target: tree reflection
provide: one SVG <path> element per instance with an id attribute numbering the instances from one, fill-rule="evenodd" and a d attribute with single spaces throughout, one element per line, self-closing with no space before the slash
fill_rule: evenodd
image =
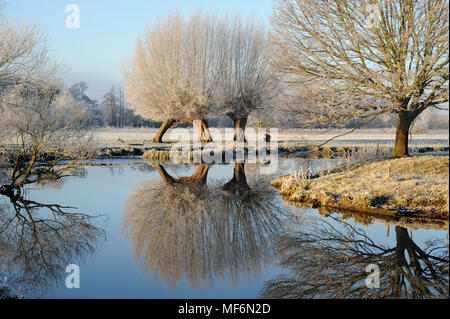
<path id="1" fill-rule="evenodd" d="M 173 178 L 161 165 L 155 166 L 163 181 L 143 182 L 129 198 L 126 204 L 126 212 L 123 217 L 123 231 L 132 241 L 137 259 L 142 259 L 147 270 L 160 277 L 169 285 L 175 286 L 184 278 L 190 287 L 211 285 L 214 278 L 228 279 L 235 284 L 241 276 L 250 279 L 259 273 L 262 265 L 271 255 L 271 244 L 281 231 L 280 209 L 270 202 L 275 193 L 262 183 L 258 183 L 256 187 L 251 188 L 247 183 L 243 164 L 236 164 L 233 179 L 227 183 L 215 183 L 207 185 L 208 166 L 199 165 L 191 177 Z"/>
<path id="2" fill-rule="evenodd" d="M 238 280 L 237 274 L 241 273 L 255 276 L 259 276 L 262 265 L 273 258 L 272 249 L 273 244 L 283 232 L 283 218 L 286 212 L 275 204 L 276 193 L 269 187 L 267 181 L 260 179 L 255 180 L 251 188 L 247 181 L 244 163 L 235 163 L 233 178 L 223 185 L 216 185 L 219 194 L 215 199 L 215 218 L 220 231 L 217 232 L 218 238 L 227 244 L 222 246 L 216 259 L 228 261 L 223 266 L 229 267 L 235 271 L 231 274 L 234 281 Z"/>
<path id="3" fill-rule="evenodd" d="M 437 240 L 424 242 L 423 247 L 419 247 L 410 236 L 407 229 L 399 226 L 395 226 L 395 246 L 391 247 L 379 244 L 370 237 L 359 227 L 351 225 L 342 219 L 331 216 L 326 219 L 322 219 L 309 230 L 303 230 L 292 235 L 282 237 L 276 246 L 282 259 L 281 265 L 289 270 L 290 275 L 283 275 L 266 283 L 261 293 L 263 298 L 422 298 L 443 297 L 448 298 L 449 268 L 448 245 L 443 241 Z M 366 268 L 369 264 L 378 265 L 380 270 L 380 288 L 367 289 L 365 282 L 367 277 Z"/>
<path id="4" fill-rule="evenodd" d="M 105 234 L 102 229 L 94 225 L 94 217 L 79 213 L 72 212 L 73 208 L 54 204 L 43 204 L 17 196 L 9 198 L 4 196 L 0 200 L 0 248 L 1 252 L 0 259 L 0 273 L 2 280 L 6 278 L 7 285 L 15 289 L 19 289 L 22 294 L 34 293 L 43 294 L 57 282 L 61 281 L 63 277 L 67 275 L 65 271 L 66 266 L 93 253 L 99 238 Z"/>

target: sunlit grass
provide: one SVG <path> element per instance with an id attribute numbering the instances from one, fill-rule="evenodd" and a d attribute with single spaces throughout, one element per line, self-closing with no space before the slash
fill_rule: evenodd
<path id="1" fill-rule="evenodd" d="M 423 213 L 432 216 L 448 218 L 449 206 L 449 190 L 448 186 L 449 170 L 449 156 L 424 156 L 389 160 L 385 160 L 358 166 L 340 172 L 314 178 L 301 174 L 295 173 L 278 179 L 272 182 L 273 186 L 279 187 L 281 195 L 287 196 L 291 201 L 306 202 L 318 206 L 352 209 L 358 211 L 370 211 L 382 213 L 392 213 L 399 212 L 408 214 Z"/>

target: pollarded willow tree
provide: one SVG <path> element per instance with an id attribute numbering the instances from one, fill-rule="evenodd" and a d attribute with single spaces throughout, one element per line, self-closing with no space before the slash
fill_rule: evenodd
<path id="1" fill-rule="evenodd" d="M 355 118 L 363 118 L 367 123 L 382 113 L 398 113 L 398 125 L 393 158 L 408 156 L 408 136 L 412 122 L 426 109 L 431 107 L 448 109 L 448 90 L 449 72 L 448 63 L 449 35 L 449 6 L 446 0 L 333 0 L 278 0 L 272 19 L 272 24 L 275 36 L 272 53 L 274 66 L 285 75 L 285 81 L 291 92 L 299 90 L 303 100 L 303 106 L 295 106 L 315 125 L 326 123 L 330 125 L 347 122 Z"/>
<path id="2" fill-rule="evenodd" d="M 245 130 L 248 118 L 253 111 L 260 110 L 268 106 L 278 94 L 278 80 L 273 70 L 265 58 L 265 53 L 269 43 L 269 35 L 263 24 L 249 18 L 244 18 L 237 14 L 233 19 L 225 19 L 222 37 L 223 38 L 222 47 L 224 54 L 219 76 L 220 78 L 218 89 L 217 105 L 220 109 L 219 112 L 230 117 L 233 121 L 235 126 L 237 141 L 242 138 L 240 132 Z"/>
<path id="3" fill-rule="evenodd" d="M 125 81 L 124 90 L 131 107 L 138 114 L 147 119 L 159 121 L 164 121 L 153 141 L 161 142 L 164 133 L 170 128 L 179 123 L 188 122 L 195 126 L 202 141 L 211 141 L 211 137 L 205 120 L 214 102 L 212 92 L 216 86 L 218 68 L 222 53 L 218 48 L 220 47 L 218 30 L 220 26 L 216 17 L 210 14 L 196 11 L 186 20 L 179 14 L 169 14 L 165 20 L 157 22 L 151 27 L 137 40 L 134 55 L 123 67 L 123 72 Z"/>

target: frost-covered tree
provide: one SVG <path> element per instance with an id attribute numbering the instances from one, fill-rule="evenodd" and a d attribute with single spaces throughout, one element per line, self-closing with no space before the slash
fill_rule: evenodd
<path id="1" fill-rule="evenodd" d="M 81 169 L 81 161 L 90 155 L 89 138 L 85 130 L 87 120 L 85 109 L 73 99 L 70 93 L 57 82 L 47 80 L 45 84 L 37 85 L 25 83 L 12 86 L 0 97 L 0 165 L 7 168 L 7 176 L 5 185 L 1 186 L 0 193 L 11 195 L 25 185 L 48 179 L 58 179 L 74 171 Z"/>
<path id="2" fill-rule="evenodd" d="M 84 132 L 86 116 L 79 104 L 71 95 L 53 76 L 59 66 L 50 57 L 45 34 L 40 26 L 36 24 L 29 25 L 12 23 L 4 19 L 1 15 L 2 3 L 0 3 L 0 82 L 3 86 L 0 91 L 0 165 L 6 169 L 6 176 L 2 176 L 2 187 L 0 184 L 0 193 L 11 196 L 18 192 L 23 185 L 36 182 L 43 179 L 57 179 L 69 172 L 77 169 L 78 160 L 86 158 L 88 154 L 88 143 Z"/>
<path id="3" fill-rule="evenodd" d="M 87 91 L 89 87 L 87 83 L 85 82 L 79 82 L 74 84 L 68 89 L 71 94 L 75 100 L 82 102 L 87 106 L 90 107 L 94 107 L 97 105 L 97 101 L 93 100 L 86 95 L 86 91 Z"/>
<path id="4" fill-rule="evenodd" d="M 355 118 L 364 118 L 366 123 L 385 113 L 398 113 L 398 126 L 393 157 L 408 156 L 408 135 L 413 121 L 428 107 L 448 108 L 448 92 L 449 70 L 448 66 L 449 34 L 449 9 L 447 0 L 330 0 L 277 0 L 272 19 L 274 38 L 271 59 L 274 65 L 284 76 L 284 82 L 294 96 L 300 92 L 300 100 L 294 99 L 293 107 L 304 115 L 304 119 L 315 125 L 325 124 L 329 126 L 346 123 Z"/>
<path id="5" fill-rule="evenodd" d="M 88 83 L 82 81 L 74 84 L 68 89 L 74 99 L 79 102 L 83 104 L 87 111 L 89 119 L 90 125 L 98 127 L 103 125 L 103 116 L 102 112 L 98 108 L 98 102 L 95 100 L 90 98 L 86 93 L 89 87 Z"/>
<path id="6" fill-rule="evenodd" d="M 169 174 L 162 166 L 155 166 L 162 180 L 142 183 L 130 195 L 125 205 L 125 212 L 122 218 L 122 232 L 133 245 L 136 259 L 142 260 L 146 269 L 162 278 L 167 285 L 177 286 L 182 279 L 191 287 L 210 286 L 214 278 L 228 279 L 233 283 L 253 279 L 259 275 L 263 265 L 271 260 L 271 249 L 273 242 L 283 233 L 283 210 L 274 204 L 273 199 L 276 193 L 259 180 L 255 181 L 255 186 L 250 187 L 246 181 L 244 163 L 235 166 L 233 179 L 225 184 L 221 181 L 207 186 L 209 166 L 199 165 L 191 176 L 178 178 Z"/>
<path id="7" fill-rule="evenodd" d="M 220 27 L 217 17 L 207 13 L 203 14 L 197 10 L 186 20 L 178 13 L 168 15 L 166 19 L 155 23 L 152 27 L 146 29 L 145 33 L 137 40 L 134 55 L 123 67 L 125 95 L 132 109 L 146 119 L 164 122 L 154 139 L 155 142 L 161 142 L 163 134 L 171 127 L 182 122 L 190 122 L 195 126 L 202 141 L 210 141 L 211 137 L 207 127 L 206 119 L 214 102 L 213 97 L 213 92 L 216 88 L 218 69 L 223 52 L 219 49 L 221 44 L 218 31 Z"/>
<path id="8" fill-rule="evenodd" d="M 125 106 L 126 102 L 125 103 L 123 88 L 120 86 L 117 88 L 113 85 L 107 93 L 103 97 L 102 105 L 104 110 L 104 117 L 105 123 L 111 127 L 122 127 L 126 126 L 127 120 L 126 116 L 130 113 L 126 112 Z"/>
<path id="9" fill-rule="evenodd" d="M 108 92 L 103 96 L 102 105 L 104 109 L 104 119 L 106 124 L 111 127 L 117 127 L 118 125 L 117 115 L 118 111 L 118 105 L 117 100 L 116 91 L 114 86 L 112 86 Z"/>
<path id="10" fill-rule="evenodd" d="M 3 1 L 0 0 L 0 85 L 10 84 L 11 82 L 28 81 L 41 81 L 54 74 L 59 65 L 50 58 L 45 32 L 39 24 L 33 24 L 13 23 L 4 18 L 2 14 L 3 6 Z"/>
<path id="11" fill-rule="evenodd" d="M 281 261 L 281 266 L 287 270 L 289 274 L 278 276 L 274 279 L 266 282 L 261 291 L 261 298 L 274 299 L 292 298 L 297 299 L 337 298 L 342 299 L 387 299 L 412 298 L 416 299 L 449 298 L 449 255 L 448 246 L 445 240 L 434 239 L 421 243 L 415 242 L 408 229 L 401 226 L 394 226 L 395 232 L 393 243 L 382 244 L 359 225 L 355 225 L 357 218 L 351 223 L 340 217 L 331 216 L 326 219 L 313 220 L 313 227 L 304 227 L 279 239 L 275 246 Z M 367 265 L 377 265 L 379 269 L 379 288 L 368 289 L 365 282 L 368 277 L 366 270 Z"/>
<path id="12" fill-rule="evenodd" d="M 20 196 L 9 198 L 0 195 L 0 248 L 2 252 L 0 256 L 0 274 L 2 281 L 6 283 L 8 291 L 0 284 L 0 300 L 3 293 L 10 292 L 5 297 L 9 297 L 15 293 L 36 296 L 44 294 L 64 280 L 66 267 L 76 259 L 82 259 L 91 255 L 95 252 L 97 245 L 105 236 L 105 231 L 99 227 L 100 220 L 96 217 L 77 212 L 73 208 L 55 204 L 40 203 Z"/>
<path id="13" fill-rule="evenodd" d="M 241 140 L 240 129 L 245 130 L 249 114 L 255 111 L 269 107 L 278 93 L 278 81 L 264 54 L 268 45 L 269 35 L 263 24 L 251 19 L 237 15 L 230 19 L 226 19 L 221 36 L 220 49 L 224 54 L 219 74 L 217 104 L 220 113 L 228 116 L 233 120 L 236 130 L 236 138 Z"/>

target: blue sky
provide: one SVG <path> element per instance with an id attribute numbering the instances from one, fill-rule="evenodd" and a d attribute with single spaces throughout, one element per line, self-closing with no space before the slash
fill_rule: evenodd
<path id="1" fill-rule="evenodd" d="M 169 10 L 176 10 L 188 14 L 197 8 L 214 10 L 221 13 L 238 11 L 245 15 L 253 15 L 267 21 L 271 11 L 271 0 L 165 0 L 57 0 L 6 0 L 5 15 L 9 20 L 29 22 L 38 21 L 44 24 L 52 50 L 52 54 L 63 61 L 69 70 L 59 76 L 69 85 L 81 81 L 89 82 L 90 88 L 87 95 L 99 100 L 112 84 L 120 83 L 120 66 L 122 62 L 132 55 L 135 41 L 146 25 L 151 25 L 156 17 L 164 17 Z M 80 29 L 68 29 L 65 24 L 66 19 L 69 14 L 64 11 L 69 4 L 77 4 L 80 10 Z"/>

